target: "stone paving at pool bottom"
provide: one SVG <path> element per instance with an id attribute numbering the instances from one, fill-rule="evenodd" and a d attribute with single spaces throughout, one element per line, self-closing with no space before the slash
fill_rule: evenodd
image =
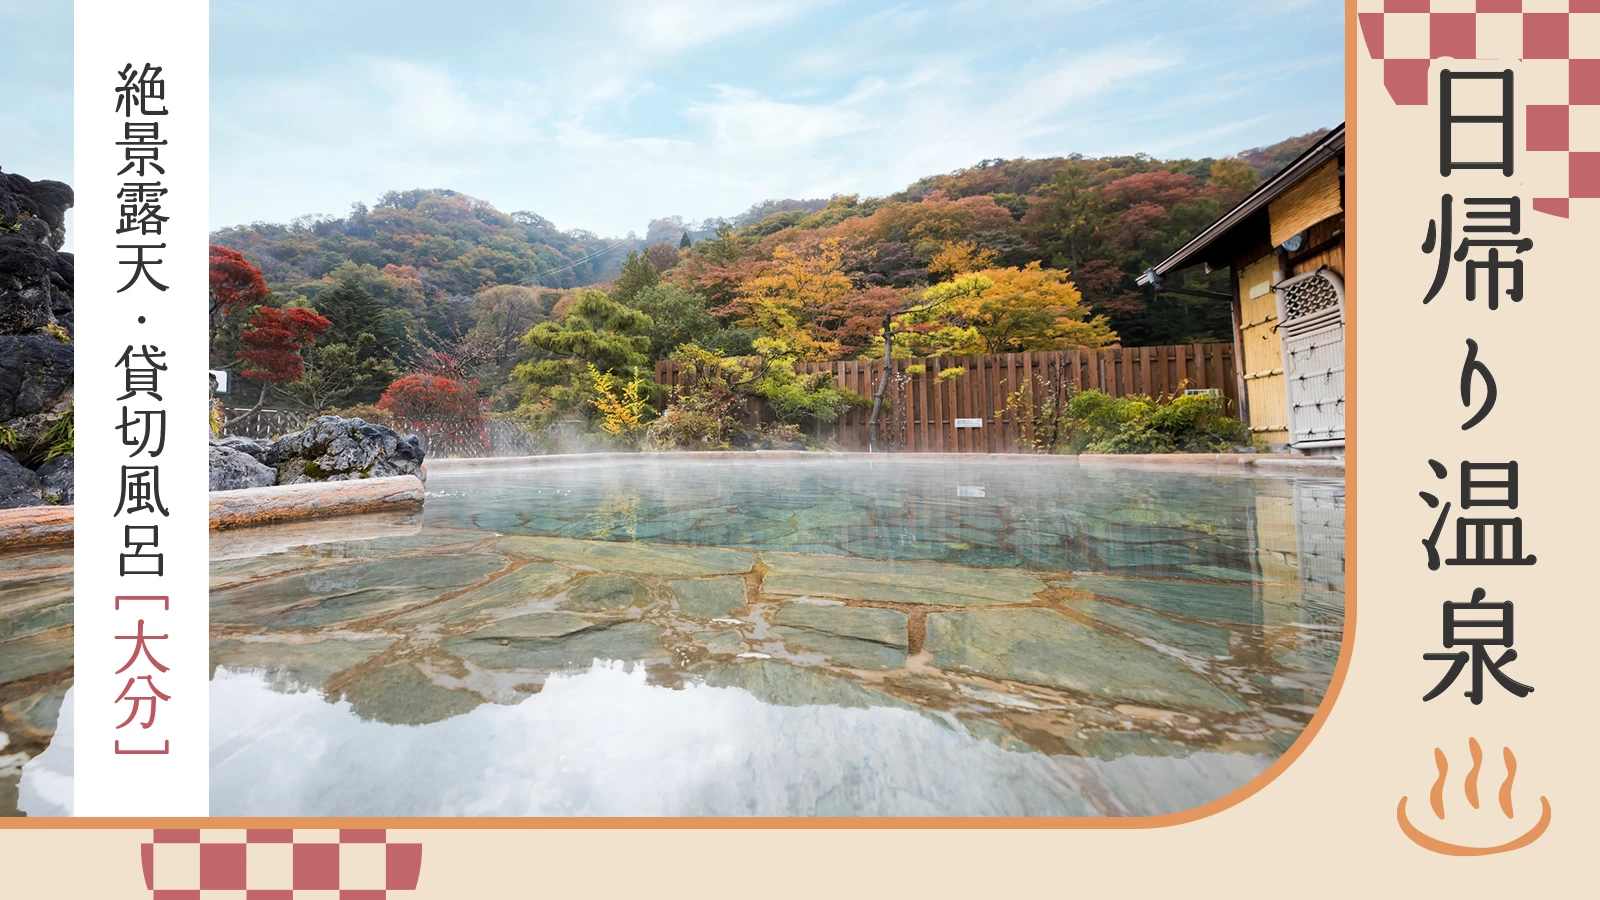
<path id="1" fill-rule="evenodd" d="M 538 692 L 551 673 L 588 668 L 596 658 L 643 665 L 652 684 L 674 687 L 690 682 L 745 689 L 768 704 L 904 707 L 1009 750 L 1108 759 L 1125 755 L 1180 756 L 1199 750 L 1276 757 L 1300 734 L 1327 689 L 1339 641 L 1342 597 L 1325 586 L 1256 584 L 1220 579 L 1111 576 L 656 544 L 624 543 L 428 527 L 412 535 L 304 546 L 286 552 L 214 562 L 212 569 L 213 666 L 265 672 L 282 691 L 314 690 L 331 701 L 343 698 L 361 718 L 409 726 L 445 720 L 484 704 L 514 704 Z M 1105 798 L 1102 813 L 1123 812 L 1114 798 Z"/>
<path id="2" fill-rule="evenodd" d="M 24 764 L 47 748 L 56 730 L 58 714 L 72 679 L 73 629 L 73 552 L 71 546 L 0 555 L 0 815 L 16 815 L 19 782 Z"/>
<path id="3" fill-rule="evenodd" d="M 292 528 L 252 530 L 256 548 L 212 561 L 212 670 L 255 673 L 281 694 L 309 693 L 369 721 L 411 726 L 458 718 L 486 704 L 513 706 L 540 692 L 552 676 L 613 659 L 642 670 L 651 685 L 740 688 L 769 706 L 903 709 L 1008 753 L 1093 760 L 1223 754 L 1251 760 L 1232 783 L 1199 786 L 1199 800 L 1228 792 L 1282 753 L 1304 729 L 1328 688 L 1342 632 L 1343 597 L 1337 585 L 1242 581 L 1237 577 L 1101 574 L 512 534 L 410 524 L 374 527 L 384 536 L 300 544 Z M 71 676 L 71 551 L 59 549 L 7 556 L 0 582 L 0 713 L 0 811 L 14 810 L 21 765 L 47 746 Z M 1165 812 L 1162 800 L 1128 796 L 1104 784 L 1077 784 L 1084 815 Z"/>

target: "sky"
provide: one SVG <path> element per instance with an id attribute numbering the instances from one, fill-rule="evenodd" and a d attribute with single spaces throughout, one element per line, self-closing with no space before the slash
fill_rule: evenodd
<path id="1" fill-rule="evenodd" d="M 765 199 L 888 194 L 918 179 L 998 157 L 1147 152 L 1156 156 L 1223 156 L 1343 121 L 1343 4 L 1338 0 L 1187 0 L 1028 0 L 907 3 L 824 0 L 586 0 L 580 3 L 467 0 L 448 5 L 420 0 L 215 0 L 212 4 L 212 227 L 287 221 L 305 214 L 344 214 L 355 201 L 371 204 L 385 191 L 438 186 L 472 194 L 505 211 L 531 210 L 564 227 L 620 236 L 662 216 L 730 217 Z M 71 178 L 70 3 L 0 0 L 0 52 L 16 90 L 0 98 L 0 167 L 35 177 Z"/>
<path id="2" fill-rule="evenodd" d="M 5 74 L 0 76 L 0 171 L 39 180 L 73 181 L 73 138 L 72 3 L 67 0 L 0 0 L 0 59 L 5 61 Z M 62 249 L 73 250 L 73 219 L 70 210 L 67 215 L 67 242 Z"/>

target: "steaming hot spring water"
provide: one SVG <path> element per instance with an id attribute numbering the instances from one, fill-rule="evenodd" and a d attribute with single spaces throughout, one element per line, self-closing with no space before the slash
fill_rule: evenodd
<path id="1" fill-rule="evenodd" d="M 1185 467 L 853 455 L 782 460 L 616 458 L 526 466 L 442 466 L 430 475 L 422 514 L 324 520 L 213 535 L 211 804 L 214 815 L 1150 815 L 1187 809 L 1230 793 L 1266 770 L 1305 730 L 1329 686 L 1343 633 L 1343 479 Z M 59 707 L 61 733 L 20 771 L 20 806 L 33 814 L 62 812 L 70 802 L 70 708 L 66 685 L 0 668 L 0 705 L 43 729 Z"/>

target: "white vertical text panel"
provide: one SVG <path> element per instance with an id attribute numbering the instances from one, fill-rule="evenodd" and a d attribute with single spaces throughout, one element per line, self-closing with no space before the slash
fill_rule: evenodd
<path id="1" fill-rule="evenodd" d="M 208 813 L 208 359 L 208 2 L 191 0 L 134 6 L 102 0 L 78 0 L 75 6 L 76 488 L 74 701 L 74 814 L 80 816 L 200 816 Z"/>

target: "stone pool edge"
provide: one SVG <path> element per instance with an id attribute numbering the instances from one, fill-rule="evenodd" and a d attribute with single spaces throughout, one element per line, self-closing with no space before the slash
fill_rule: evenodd
<path id="1" fill-rule="evenodd" d="M 322 482 L 209 492 L 210 530 L 217 531 L 298 520 L 379 512 L 422 506 L 424 495 L 423 481 L 412 475 L 334 482 Z M 0 510 L 0 546 L 8 550 L 73 543 L 74 535 L 74 507 L 42 505 Z"/>
<path id="2" fill-rule="evenodd" d="M 430 472 L 450 472 L 463 469 L 552 465 L 568 463 L 650 459 L 681 460 L 765 459 L 770 460 L 870 460 L 885 459 L 903 461 L 936 460 L 999 460 L 1046 465 L 1143 465 L 1152 464 L 1220 468 L 1252 468 L 1264 471 L 1301 471 L 1344 472 L 1344 458 L 1312 457 L 1289 454 L 1178 453 L 1170 454 L 1077 454 L 969 453 L 877 453 L 825 451 L 761 450 L 748 451 L 724 450 L 717 451 L 611 452 L 504 457 L 433 459 L 427 464 Z"/>

